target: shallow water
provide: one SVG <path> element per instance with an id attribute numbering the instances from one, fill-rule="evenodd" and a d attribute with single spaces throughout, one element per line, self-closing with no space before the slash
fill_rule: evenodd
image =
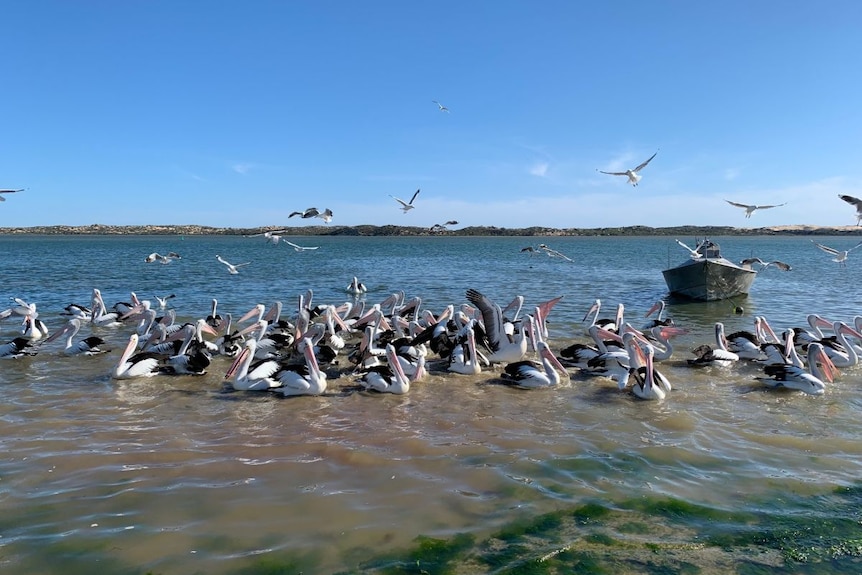
<path id="1" fill-rule="evenodd" d="M 730 260 L 756 255 L 791 263 L 794 271 L 765 270 L 747 298 L 703 304 L 670 301 L 667 313 L 691 332 L 676 339 L 675 356 L 659 366 L 675 385 L 665 402 L 644 402 L 618 390 L 615 383 L 570 370 L 571 380 L 556 389 L 528 391 L 502 386 L 497 371 L 472 377 L 449 374 L 439 365 L 405 397 L 356 392 L 354 378 L 331 368 L 327 395 L 286 399 L 260 392 L 229 392 L 222 381 L 230 359 L 215 357 L 207 375 L 115 381 L 108 376 L 132 328 L 92 329 L 110 342 L 114 352 L 100 357 L 66 357 L 51 343 L 34 357 L 0 362 L 0 380 L 5 400 L 0 406 L 0 494 L 5 512 L 0 522 L 0 563 L 6 573 L 93 572 L 213 573 L 296 572 L 500 572 L 566 547 L 553 561 L 565 561 L 579 544 L 598 564 L 579 566 L 580 572 L 643 572 L 643 549 L 652 550 L 651 560 L 679 569 L 682 560 L 710 573 L 751 561 L 789 569 L 825 568 L 824 555 L 789 556 L 767 542 L 726 540 L 703 552 L 704 541 L 793 517 L 844 519 L 828 533 L 839 541 L 861 538 L 853 529 L 858 509 L 841 495 L 854 488 L 862 471 L 859 390 L 862 368 L 847 368 L 821 397 L 766 388 L 754 379 L 761 371 L 752 365 L 694 370 L 684 364 L 692 346 L 713 341 L 713 322 L 725 322 L 728 332 L 752 328 L 754 315 L 765 315 L 776 330 L 804 324 L 808 312 L 851 322 L 859 312 L 859 266 L 852 256 L 843 269 L 801 237 L 714 238 Z M 70 302 L 89 305 L 91 289 L 98 286 L 107 302 L 176 294 L 170 302 L 183 320 L 206 316 L 215 297 L 221 312 L 240 316 L 256 304 L 281 300 L 291 316 L 299 294 L 313 287 L 315 302 L 339 304 L 351 298 L 343 289 L 354 275 L 368 285 L 367 304 L 376 303 L 400 288 L 436 313 L 450 303 L 461 304 L 471 286 L 503 304 L 523 293 L 527 307 L 563 294 L 549 319 L 552 349 L 585 340 L 583 317 L 593 300 L 601 297 L 606 318 L 623 302 L 628 320 L 639 326 L 647 309 L 667 293 L 659 270 L 686 257 L 670 238 L 541 238 L 575 263 L 519 252 L 532 238 L 291 238 L 321 249 L 300 253 L 250 237 L 96 237 L 0 237 L 4 294 L 33 302 L 52 331 L 66 321 L 59 313 Z M 502 538 L 512 526 L 584 507 L 597 504 L 607 513 L 586 523 L 559 521 L 553 537 Z M 457 542 L 465 533 L 470 551 L 447 566 L 423 567 L 422 540 Z M 146 254 L 174 250 L 184 257 L 169 265 L 143 263 Z M 827 563 L 839 573 L 859 555 L 848 551 Z M 228 275 L 215 254 L 235 263 L 251 261 L 238 275 Z M 491 541 L 513 552 L 483 564 Z M 14 337 L 19 326 L 12 318 L 0 322 L 4 342 Z M 835 247 L 854 245 L 850 238 L 817 238 Z M 680 551 L 696 545 L 702 551 L 680 557 Z"/>

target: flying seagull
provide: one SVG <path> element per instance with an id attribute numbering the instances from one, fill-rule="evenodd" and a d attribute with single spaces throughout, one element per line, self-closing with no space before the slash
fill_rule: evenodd
<path id="1" fill-rule="evenodd" d="M 839 194 L 839 198 L 852 205 L 856 207 L 857 226 L 862 225 L 862 199 L 853 196 L 847 195 Z"/>
<path id="2" fill-rule="evenodd" d="M 846 250 L 841 251 L 815 242 L 811 240 L 814 245 L 823 251 L 831 255 L 835 256 L 832 261 L 839 263 L 841 265 L 846 267 L 846 260 L 850 251 L 862 246 L 862 242 L 857 243 L 856 245 Z"/>
<path id="3" fill-rule="evenodd" d="M 7 189 L 5 190 L 0 190 L 0 194 L 16 193 L 19 192 L 26 190 L 24 189 Z M 6 201 L 6 199 L 4 196 L 0 195 L 0 201 Z"/>
<path id="4" fill-rule="evenodd" d="M 433 233 L 447 231 L 447 226 L 452 225 L 458 225 L 459 222 L 455 220 L 451 220 L 441 224 L 435 224 L 429 228 L 429 231 Z"/>
<path id="5" fill-rule="evenodd" d="M 448 108 L 439 102 L 435 100 L 432 100 L 432 102 L 438 105 L 439 111 L 448 113 L 450 112 Z"/>
<path id="6" fill-rule="evenodd" d="M 171 263 L 174 259 L 181 259 L 181 256 L 177 253 L 172 251 L 165 255 L 162 255 L 156 252 L 150 254 L 143 260 L 147 263 L 152 263 L 157 261 L 163 264 L 167 264 Z"/>
<path id="7" fill-rule="evenodd" d="M 406 202 L 394 196 L 389 195 L 402 205 L 401 209 L 405 213 L 414 208 L 413 203 L 420 191 L 418 188 L 411 198 L 409 202 Z"/>
<path id="8" fill-rule="evenodd" d="M 765 209 L 783 206 L 787 204 L 785 203 L 774 205 L 751 205 L 740 203 L 735 202 L 725 199 L 726 202 L 733 206 L 745 209 L 745 217 L 749 219 L 755 210 L 761 209 Z"/>
<path id="9" fill-rule="evenodd" d="M 292 247 L 293 247 L 295 251 L 300 252 L 308 250 L 315 250 L 319 248 L 319 246 L 301 246 L 291 242 L 285 239 L 281 239 L 286 243 Z"/>
<path id="10" fill-rule="evenodd" d="M 699 259 L 703 257 L 703 254 L 694 249 L 693 249 L 684 243 L 677 239 L 675 239 L 676 243 L 687 250 L 688 250 L 689 254 L 692 259 Z"/>
<path id="11" fill-rule="evenodd" d="M 783 271 L 791 271 L 792 267 L 788 264 L 777 260 L 766 262 L 757 257 L 750 257 L 741 261 L 739 265 L 750 269 L 755 262 L 763 267 L 759 270 L 762 271 L 768 267 L 773 266 Z"/>
<path id="12" fill-rule="evenodd" d="M 227 266 L 228 272 L 231 274 L 238 274 L 238 268 L 245 266 L 250 264 L 252 262 L 247 262 L 240 264 L 235 265 L 225 260 L 219 255 L 217 255 L 216 258 L 218 261 Z"/>
<path id="13" fill-rule="evenodd" d="M 622 172 L 609 172 L 598 170 L 600 173 L 619 176 L 627 176 L 629 182 L 634 186 L 638 186 L 638 183 L 642 177 L 637 173 L 649 164 L 649 162 L 657 155 L 657 151 L 648 159 L 636 167 Z"/>
<path id="14" fill-rule="evenodd" d="M 538 245 L 538 249 L 544 251 L 548 256 L 553 257 L 557 257 L 569 262 L 575 261 L 558 251 L 549 248 L 546 244 L 542 243 Z"/>
<path id="15" fill-rule="evenodd" d="M 298 215 L 302 218 L 305 219 L 321 215 L 317 208 L 313 207 L 307 209 L 304 211 L 295 211 L 289 214 L 288 218 Z"/>

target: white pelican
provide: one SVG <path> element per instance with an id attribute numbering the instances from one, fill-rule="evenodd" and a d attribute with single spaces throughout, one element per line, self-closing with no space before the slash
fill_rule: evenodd
<path id="1" fill-rule="evenodd" d="M 775 205 L 752 205 L 734 202 L 729 200 L 724 199 L 726 202 L 733 206 L 741 208 L 745 210 L 745 217 L 750 218 L 753 213 L 757 210 L 761 209 L 765 209 L 779 207 L 786 205 L 786 203 L 779 204 Z"/>
<path id="2" fill-rule="evenodd" d="M 402 207 L 400 209 L 406 214 L 410 210 L 414 208 L 413 203 L 420 191 L 418 188 L 411 198 L 409 202 L 406 202 L 394 196 L 389 195 L 391 197 L 401 204 Z"/>
<path id="3" fill-rule="evenodd" d="M 821 395 L 826 392 L 824 380 L 831 382 L 837 370 L 829 358 L 824 352 L 822 344 L 813 343 L 808 346 L 808 371 L 791 364 L 766 365 L 763 370 L 769 377 L 757 377 L 756 379 L 769 387 L 781 387 L 798 390 L 813 395 Z"/>
<path id="4" fill-rule="evenodd" d="M 212 328 L 218 329 L 222 325 L 223 317 L 217 313 L 217 309 L 218 301 L 214 298 L 212 301 L 211 311 L 209 315 L 204 319 Z"/>
<path id="5" fill-rule="evenodd" d="M 360 282 L 356 276 L 354 276 L 350 283 L 345 288 L 347 292 L 355 295 L 359 295 L 367 292 L 367 288 L 364 283 Z"/>
<path id="6" fill-rule="evenodd" d="M 260 360 L 251 365 L 256 352 L 257 340 L 249 338 L 225 374 L 224 379 L 231 380 L 231 385 L 235 390 L 248 391 L 261 391 L 282 386 L 282 382 L 277 379 L 280 374 L 280 364 L 274 359 L 268 359 Z"/>
<path id="7" fill-rule="evenodd" d="M 663 318 L 666 306 L 665 300 L 658 300 L 655 304 L 648 309 L 644 316 L 646 318 L 650 317 L 653 313 L 658 312 L 655 318 L 651 319 L 644 325 L 643 330 L 649 330 L 658 326 L 669 326 L 674 324 L 673 320 L 669 318 L 667 319 Z"/>
<path id="8" fill-rule="evenodd" d="M 852 205 L 856 207 L 857 226 L 859 226 L 862 221 L 862 200 L 856 197 L 848 195 L 839 194 L 839 198 Z"/>
<path id="9" fill-rule="evenodd" d="M 6 201 L 6 198 L 1 194 L 5 194 L 21 192 L 25 190 L 26 189 L 6 189 L 4 190 L 0 190 L 0 202 L 5 201 Z"/>
<path id="10" fill-rule="evenodd" d="M 60 315 L 76 317 L 86 322 L 90 322 L 91 310 L 85 306 L 73 303 L 71 303 L 64 307 L 64 312 L 61 312 Z"/>
<path id="11" fill-rule="evenodd" d="M 519 330 L 517 334 L 510 335 L 513 329 L 513 324 L 504 322 L 501 307 L 476 290 L 468 289 L 466 293 L 467 299 L 480 310 L 482 318 L 482 326 L 486 336 L 480 340 L 489 350 L 488 360 L 493 363 L 510 363 L 523 360 L 527 352 L 527 342 L 524 329 Z"/>
<path id="12" fill-rule="evenodd" d="M 724 333 L 724 326 L 722 322 L 716 322 L 714 326 L 715 340 L 716 344 L 715 347 L 706 344 L 698 346 L 691 351 L 698 357 L 695 359 L 689 359 L 687 364 L 696 366 L 709 365 L 718 365 L 723 367 L 727 367 L 739 361 L 740 357 L 739 355 L 728 350 Z"/>
<path id="13" fill-rule="evenodd" d="M 438 107 L 439 111 L 448 113 L 450 112 L 448 108 L 439 102 L 435 100 L 432 100 L 433 104 L 434 102 Z"/>
<path id="14" fill-rule="evenodd" d="M 225 260 L 219 255 L 217 255 L 216 259 L 223 264 L 226 265 L 229 273 L 234 275 L 239 273 L 238 268 L 245 266 L 250 264 L 252 262 L 247 262 L 239 264 L 234 265 Z"/>
<path id="15" fill-rule="evenodd" d="M 663 400 L 666 396 L 666 392 L 657 380 L 653 360 L 653 350 L 648 345 L 644 351 L 638 346 L 637 346 L 645 355 L 645 365 L 632 371 L 632 376 L 636 379 L 632 387 L 632 391 L 638 398 L 649 400 Z"/>
<path id="16" fill-rule="evenodd" d="M 837 321 L 833 323 L 834 338 L 824 338 L 817 342 L 823 345 L 825 353 L 836 367 L 851 367 L 856 365 L 859 361 L 859 353 L 856 345 L 847 339 L 848 334 L 862 341 L 862 334 L 842 321 Z"/>
<path id="17" fill-rule="evenodd" d="M 482 370 L 482 363 L 476 346 L 475 331 L 472 323 L 465 327 L 465 341 L 453 349 L 449 357 L 448 371 L 466 375 L 478 375 Z"/>
<path id="18" fill-rule="evenodd" d="M 113 370 L 111 374 L 114 379 L 126 379 L 140 377 L 149 377 L 157 375 L 161 370 L 159 366 L 159 355 L 148 352 L 135 353 L 138 343 L 138 337 L 137 333 L 132 333 L 129 338 L 129 342 Z"/>
<path id="19" fill-rule="evenodd" d="M 0 359 L 18 359 L 22 357 L 35 355 L 37 351 L 30 340 L 22 337 L 16 337 L 10 342 L 0 345 Z"/>
<path id="20" fill-rule="evenodd" d="M 296 366 L 282 365 L 282 370 L 278 377 L 282 384 L 280 388 L 273 390 L 285 396 L 306 395 L 321 395 L 327 388 L 327 375 L 321 371 L 314 353 L 314 347 L 307 337 L 303 342 L 302 350 L 305 360 L 305 364 Z"/>
<path id="21" fill-rule="evenodd" d="M 736 355 L 738 359 L 755 360 L 764 360 L 764 353 L 761 347 L 765 342 L 761 334 L 763 330 L 763 318 L 759 316 L 755 318 L 755 334 L 746 330 L 740 330 L 732 333 L 726 336 L 724 330 L 724 324 L 720 322 L 715 323 L 716 330 L 720 330 L 716 334 L 716 341 L 720 348 L 724 349 Z"/>
<path id="22" fill-rule="evenodd" d="M 175 252 L 172 251 L 165 255 L 162 255 L 156 252 L 151 253 L 143 260 L 147 263 L 152 263 L 157 261 L 163 264 L 167 264 L 171 263 L 174 259 L 181 259 L 181 256 Z"/>
<path id="23" fill-rule="evenodd" d="M 388 365 L 383 365 L 370 368 L 358 381 L 366 390 L 373 390 L 381 393 L 404 394 L 409 392 L 411 382 L 405 373 L 398 359 L 394 346 L 388 344 L 385 350 L 385 354 L 388 360 Z"/>
<path id="24" fill-rule="evenodd" d="M 282 240 L 290 246 L 294 248 L 295 251 L 300 252 L 319 249 L 319 246 L 301 246 L 291 242 L 285 239 Z"/>
<path id="25" fill-rule="evenodd" d="M 596 299 L 587 312 L 582 320 L 585 321 L 592 315 L 592 320 L 590 325 L 597 325 L 606 330 L 618 333 L 623 326 L 624 307 L 624 303 L 618 303 L 615 318 L 614 320 L 598 318 L 601 308 L 602 303 L 600 299 Z"/>
<path id="26" fill-rule="evenodd" d="M 817 243 L 811 240 L 814 245 L 823 251 L 831 255 L 835 256 L 832 261 L 839 263 L 839 265 L 846 267 L 846 261 L 850 251 L 862 246 L 862 242 L 858 243 L 849 249 L 841 251 L 834 248 Z"/>
<path id="27" fill-rule="evenodd" d="M 652 159 L 656 156 L 657 152 L 648 159 L 636 167 L 622 172 L 609 172 L 598 170 L 600 173 L 619 176 L 627 176 L 629 183 L 637 187 L 641 177 L 638 172 L 647 166 Z"/>
<path id="28" fill-rule="evenodd" d="M 541 364 L 530 360 L 516 361 L 505 366 L 502 377 L 516 387 L 527 389 L 532 389 L 556 386 L 561 382 L 561 373 L 568 374 L 565 368 L 554 355 L 545 341 L 541 340 L 538 343 L 538 352 Z"/>
<path id="29" fill-rule="evenodd" d="M 47 326 L 42 320 L 38 318 L 38 313 L 25 317 L 22 324 L 21 333 L 22 337 L 35 341 L 48 337 L 49 333 Z"/>
<path id="30" fill-rule="evenodd" d="M 72 318 L 63 327 L 44 341 L 43 345 L 54 341 L 65 335 L 66 341 L 64 351 L 67 355 L 95 355 L 104 353 L 110 350 L 99 347 L 105 344 L 104 339 L 96 336 L 90 336 L 73 343 L 73 339 L 77 334 L 81 327 L 81 320 L 77 318 Z"/>

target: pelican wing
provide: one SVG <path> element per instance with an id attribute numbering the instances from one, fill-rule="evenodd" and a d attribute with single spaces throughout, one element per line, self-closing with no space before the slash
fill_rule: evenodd
<path id="1" fill-rule="evenodd" d="M 632 170 L 633 172 L 637 172 L 639 171 L 648 165 L 653 158 L 657 155 L 657 151 L 648 159 L 642 163 Z"/>
<path id="2" fill-rule="evenodd" d="M 476 290 L 472 289 L 468 289 L 466 295 L 467 299 L 481 311 L 482 315 L 484 329 L 487 337 L 490 350 L 493 352 L 498 351 L 504 332 L 502 308 L 484 295 Z"/>

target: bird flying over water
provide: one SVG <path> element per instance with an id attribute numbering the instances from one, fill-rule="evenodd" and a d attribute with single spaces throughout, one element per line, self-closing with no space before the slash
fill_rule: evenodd
<path id="1" fill-rule="evenodd" d="M 295 211 L 289 214 L 288 218 L 298 215 L 302 218 L 305 219 L 318 216 L 320 213 L 317 208 L 312 207 L 302 211 Z"/>
<path id="2" fill-rule="evenodd" d="M 729 200 L 724 200 L 728 203 L 733 206 L 741 208 L 745 210 L 745 217 L 749 219 L 755 210 L 761 209 L 765 209 L 783 206 L 787 204 L 785 203 L 774 205 L 752 205 L 734 202 Z"/>
<path id="3" fill-rule="evenodd" d="M 247 262 L 239 264 L 232 264 L 224 259 L 220 255 L 216 255 L 216 259 L 223 264 L 226 265 L 229 273 L 234 275 L 239 273 L 238 268 L 245 266 L 250 264 L 252 262 Z"/>
<path id="4" fill-rule="evenodd" d="M 401 204 L 402 207 L 400 209 L 405 213 L 414 208 L 413 203 L 420 191 L 418 188 L 411 198 L 409 202 L 406 202 L 394 196 L 389 195 L 391 197 Z"/>
<path id="5" fill-rule="evenodd" d="M 315 250 L 319 248 L 319 246 L 301 246 L 291 242 L 283 238 L 283 241 L 292 247 L 293 247 L 295 251 L 300 252 L 308 250 Z"/>
<path id="6" fill-rule="evenodd" d="M 862 225 L 862 199 L 849 195 L 839 194 L 839 198 L 852 205 L 856 207 L 857 226 Z"/>
<path id="7" fill-rule="evenodd" d="M 609 175 L 626 176 L 629 182 L 634 186 L 638 186 L 638 183 L 642 177 L 637 173 L 647 166 L 650 162 L 657 154 L 657 151 L 648 159 L 636 167 L 622 172 L 609 172 L 598 170 L 601 173 Z"/>
<path id="8" fill-rule="evenodd" d="M 8 189 L 4 190 L 0 190 L 0 201 L 6 201 L 6 198 L 1 194 L 4 194 L 15 193 L 24 191 L 26 189 Z"/>
<path id="9" fill-rule="evenodd" d="M 792 267 L 788 264 L 777 260 L 766 262 L 757 257 L 750 257 L 741 261 L 739 265 L 750 269 L 755 262 L 763 267 L 759 270 L 762 271 L 768 267 L 773 266 L 782 271 L 791 271 Z"/>
<path id="10" fill-rule="evenodd" d="M 156 252 L 151 253 L 143 260 L 147 263 L 152 263 L 157 261 L 163 264 L 167 264 L 171 263 L 174 259 L 181 259 L 181 257 L 178 253 L 171 251 L 166 255 L 162 255 Z"/>
<path id="11" fill-rule="evenodd" d="M 439 106 L 438 107 L 439 111 L 448 113 L 450 112 L 448 108 L 439 102 L 435 100 L 431 101 Z"/>
<path id="12" fill-rule="evenodd" d="M 839 263 L 841 265 L 846 267 L 846 260 L 850 251 L 862 246 L 862 241 L 847 250 L 838 250 L 834 248 L 817 243 L 811 240 L 814 245 L 823 251 L 831 255 L 835 256 L 832 261 Z"/>
<path id="13" fill-rule="evenodd" d="M 279 241 L 282 239 L 280 234 L 282 234 L 287 230 L 282 230 L 278 231 L 268 231 L 260 233 L 248 235 L 244 235 L 243 237 L 254 237 L 263 236 L 266 242 L 274 245 L 278 245 Z"/>
<path id="14" fill-rule="evenodd" d="M 447 231 L 447 226 L 452 225 L 458 225 L 459 221 L 451 220 L 441 224 L 435 224 L 429 228 L 429 231 L 433 233 Z"/>

